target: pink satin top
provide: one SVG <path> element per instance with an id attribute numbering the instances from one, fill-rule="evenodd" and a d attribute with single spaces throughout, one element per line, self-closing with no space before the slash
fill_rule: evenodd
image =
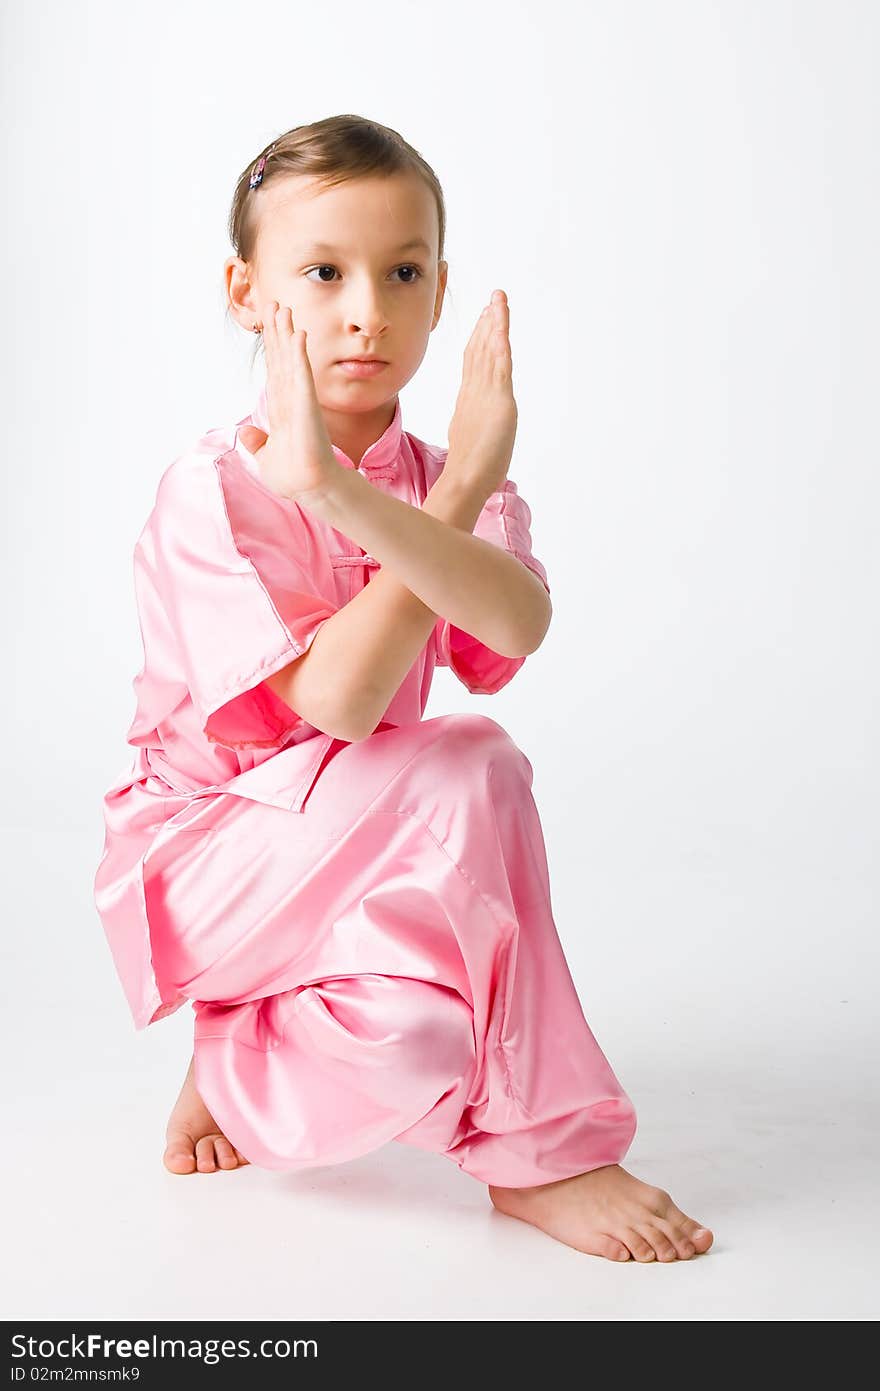
<path id="1" fill-rule="evenodd" d="M 159 480 L 155 503 L 134 548 L 134 580 L 144 662 L 133 682 L 137 708 L 126 736 L 135 756 L 105 794 L 106 849 L 96 884 L 97 902 L 120 975 L 138 1025 L 150 1022 L 181 1003 L 160 1001 L 152 971 L 142 889 L 142 858 L 166 819 L 185 816 L 189 799 L 228 792 L 298 812 L 333 739 L 292 711 L 264 681 L 307 650 L 323 623 L 362 590 L 379 563 L 348 537 L 263 484 L 257 461 L 238 437 L 243 425 L 269 430 L 265 386 L 251 413 L 235 425 L 210 430 L 167 468 Z M 422 719 L 436 664 L 448 666 L 471 693 L 493 694 L 508 683 L 526 659 L 501 656 L 441 617 L 386 709 L 381 724 L 400 725 Z M 399 399 L 392 422 L 361 459 L 359 470 L 375 487 L 418 507 L 442 471 L 447 452 L 403 431 Z M 549 587 L 546 571 L 531 551 L 529 507 L 510 479 L 485 502 L 473 533 L 511 552 Z M 352 460 L 334 445 L 339 463 L 354 468 Z"/>

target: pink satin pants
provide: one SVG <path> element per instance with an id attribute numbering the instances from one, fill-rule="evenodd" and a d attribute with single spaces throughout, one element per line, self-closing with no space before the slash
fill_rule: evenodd
<path id="1" fill-rule="evenodd" d="M 456 714 L 380 730 L 357 744 L 337 741 L 300 814 L 228 794 L 215 794 L 150 864 L 145 887 L 155 972 L 192 999 L 195 1013 L 195 1077 L 200 1092 L 219 1127 L 253 1164 L 287 1170 L 339 1163 L 395 1140 L 446 1155 L 475 1179 L 501 1186 L 533 1186 L 622 1161 L 635 1132 L 635 1112 L 586 1022 L 552 917 L 545 849 L 528 760 L 503 728 L 486 716 Z"/>

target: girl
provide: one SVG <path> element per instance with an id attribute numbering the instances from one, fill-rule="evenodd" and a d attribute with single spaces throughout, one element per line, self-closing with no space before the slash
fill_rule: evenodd
<path id="1" fill-rule="evenodd" d="M 435 664 L 448 665 L 471 692 L 498 692 L 542 642 L 552 614 L 545 568 L 531 553 L 530 511 L 507 474 L 516 430 L 507 297 L 496 289 L 470 337 L 447 450 L 430 446 L 402 428 L 399 392 L 416 372 L 441 313 L 447 278 L 444 199 L 434 172 L 397 132 L 355 116 L 339 116 L 288 131 L 240 176 L 233 205 L 225 290 L 237 323 L 262 335 L 268 380 L 251 413 L 234 427 L 212 430 L 166 469 L 133 558 L 145 664 L 135 680 L 134 763 L 104 796 L 105 847 L 95 880 L 95 901 L 138 1029 L 192 1002 L 195 1052 L 168 1126 L 165 1165 L 176 1174 L 253 1164 L 281 1170 L 343 1162 L 394 1139 L 442 1154 L 487 1186 L 494 1206 L 581 1250 L 615 1260 L 676 1260 L 707 1251 L 713 1238 L 661 1191 L 620 1167 L 635 1130 L 634 1110 L 586 1022 L 553 922 L 544 845 L 528 759 L 497 722 L 478 714 L 422 719 Z"/>

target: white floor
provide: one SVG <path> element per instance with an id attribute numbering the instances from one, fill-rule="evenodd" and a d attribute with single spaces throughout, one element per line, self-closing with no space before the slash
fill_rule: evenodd
<path id="1" fill-rule="evenodd" d="M 864 1320 L 878 1317 L 878 1125 L 875 978 L 866 952 L 877 916 L 870 883 L 774 871 L 592 867 L 585 885 L 570 872 L 557 875 L 553 910 L 589 1020 L 639 1112 L 639 1130 L 625 1163 L 636 1174 L 659 1184 L 717 1234 L 711 1254 L 687 1263 L 619 1265 L 581 1254 L 492 1209 L 484 1187 L 443 1158 L 394 1144 L 341 1167 L 282 1174 L 250 1168 L 208 1175 L 172 1176 L 161 1165 L 164 1125 L 188 1061 L 192 1017 L 186 1008 L 142 1034 L 134 1033 L 90 897 L 97 848 L 92 834 L 5 832 L 3 838 L 7 912 L 3 944 L 7 1074 L 3 1316 L 7 1319 L 211 1319 Z"/>

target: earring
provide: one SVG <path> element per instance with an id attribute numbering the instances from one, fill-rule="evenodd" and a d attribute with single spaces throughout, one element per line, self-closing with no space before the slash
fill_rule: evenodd
<path id="1" fill-rule="evenodd" d="M 252 327 L 254 332 L 258 334 L 262 332 L 262 326 L 256 323 Z"/>

